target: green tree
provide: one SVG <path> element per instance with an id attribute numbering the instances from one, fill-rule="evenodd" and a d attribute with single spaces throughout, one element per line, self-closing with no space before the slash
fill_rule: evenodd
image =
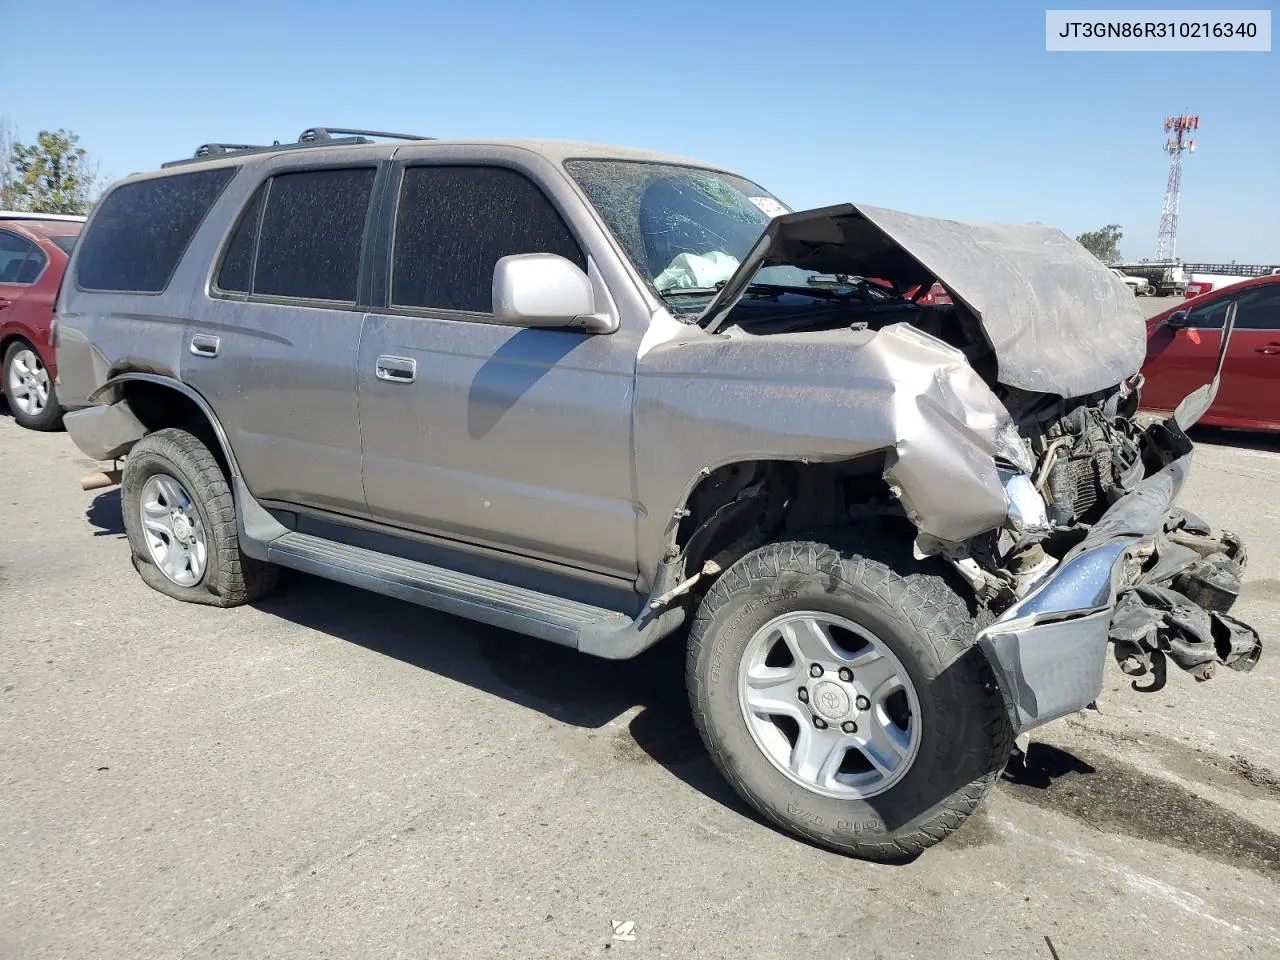
<path id="1" fill-rule="evenodd" d="M 14 187 L 16 178 L 12 158 L 12 151 L 13 139 L 12 130 L 6 117 L 0 117 L 0 209 L 7 210 L 16 208 L 17 202 Z"/>
<path id="2" fill-rule="evenodd" d="M 1121 226 L 1114 224 L 1109 224 L 1095 231 L 1083 233 L 1077 237 L 1077 241 L 1104 263 L 1110 263 L 1122 259 L 1117 245 L 1123 236 Z"/>
<path id="3" fill-rule="evenodd" d="M 34 212 L 69 214 L 85 214 L 91 206 L 97 178 L 87 162 L 85 150 L 77 145 L 79 138 L 77 134 L 60 129 L 56 131 L 40 130 L 34 144 L 27 145 L 15 140 L 10 155 L 5 187 L 11 205 L 18 209 Z"/>

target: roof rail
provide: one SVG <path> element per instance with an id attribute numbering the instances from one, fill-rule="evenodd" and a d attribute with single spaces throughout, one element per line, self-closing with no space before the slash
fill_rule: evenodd
<path id="1" fill-rule="evenodd" d="M 435 139 L 423 136 L 369 130 L 327 127 L 314 127 L 303 131 L 297 142 L 284 144 L 277 141 L 270 145 L 223 143 L 209 143 L 199 146 L 192 157 L 163 163 L 161 167 L 166 168 L 222 158 L 232 155 L 252 154 L 297 149 L 330 146 L 368 144 L 373 143 L 372 137 L 417 141 Z"/>
<path id="2" fill-rule="evenodd" d="M 247 150 L 266 149 L 264 145 L 220 143 L 209 143 L 199 146 L 196 150 L 194 156 L 200 158 L 222 155 L 233 152 Z"/>
<path id="3" fill-rule="evenodd" d="M 338 134 L 360 137 L 375 137 L 414 141 L 430 140 L 434 138 L 419 135 L 351 128 L 321 127 L 315 127 L 303 131 L 298 138 L 299 142 L 305 142 L 309 143 L 333 140 L 332 134 Z"/>

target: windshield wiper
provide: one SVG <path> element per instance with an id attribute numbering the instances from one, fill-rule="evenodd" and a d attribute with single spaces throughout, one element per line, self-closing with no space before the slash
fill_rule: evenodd
<path id="1" fill-rule="evenodd" d="M 677 296 L 713 296 L 718 293 L 725 284 L 723 282 L 713 287 L 692 287 L 670 288 L 658 292 L 662 297 Z"/>
<path id="2" fill-rule="evenodd" d="M 820 286 L 775 284 L 760 282 L 753 282 L 746 287 L 747 292 L 776 294 L 791 293 L 808 297 L 819 297 L 829 299 L 848 299 L 854 291 L 847 289 L 843 290 Z"/>

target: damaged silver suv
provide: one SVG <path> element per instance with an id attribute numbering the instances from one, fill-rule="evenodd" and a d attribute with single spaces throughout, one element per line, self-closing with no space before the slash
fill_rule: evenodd
<path id="1" fill-rule="evenodd" d="M 1145 329 L 1128 287 L 1063 233 L 1039 226 L 967 225 L 852 204 L 794 213 L 756 183 L 711 165 L 635 150 L 551 142 L 460 142 L 315 129 L 284 147 L 204 146 L 194 158 L 116 183 L 90 216 L 57 304 L 58 389 L 72 440 L 92 458 L 116 461 L 132 562 L 148 585 L 175 599 L 231 607 L 263 596 L 286 566 L 609 658 L 631 658 L 676 630 L 687 631 L 687 680 L 694 717 L 715 763 L 742 796 L 773 822 L 830 848 L 880 860 L 918 853 L 959 827 L 1000 773 L 1017 734 L 1089 705 L 1100 693 L 1108 651 L 1149 689 L 1161 685 L 1167 659 L 1205 679 L 1219 663 L 1246 671 L 1260 655 L 1258 634 L 1229 615 L 1245 559 L 1242 543 L 1173 505 L 1193 449 L 1185 433 L 1217 390 L 1214 370 L 1167 422 L 1136 426 Z M 922 302 L 936 281 L 951 295 L 946 306 Z"/>

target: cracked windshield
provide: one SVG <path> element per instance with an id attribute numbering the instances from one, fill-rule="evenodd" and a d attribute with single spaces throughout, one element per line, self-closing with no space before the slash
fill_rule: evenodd
<path id="1" fill-rule="evenodd" d="M 765 189 L 743 178 L 714 171 L 683 166 L 636 162 L 572 160 L 565 164 L 622 245 L 634 266 L 677 311 L 698 311 L 733 274 L 771 219 L 791 210 Z M 804 286 L 815 273 L 790 266 L 766 266 L 757 275 L 758 284 Z"/>

